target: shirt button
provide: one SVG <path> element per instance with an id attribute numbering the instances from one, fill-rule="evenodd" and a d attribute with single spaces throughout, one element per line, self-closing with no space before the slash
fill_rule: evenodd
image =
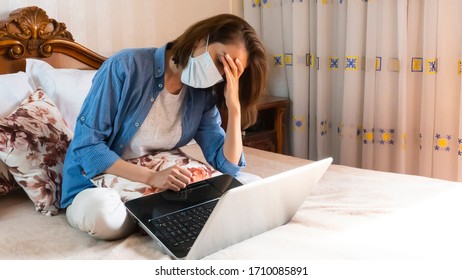
<path id="1" fill-rule="evenodd" d="M 81 117 L 80 120 L 83 121 L 85 120 L 85 117 Z"/>
<path id="2" fill-rule="evenodd" d="M 120 144 L 119 147 L 122 148 L 125 146 L 122 144 Z"/>
<path id="3" fill-rule="evenodd" d="M 164 86 L 162 84 L 158 84 L 158 87 L 161 88 Z"/>
<path id="4" fill-rule="evenodd" d="M 137 128 L 140 124 L 139 123 L 135 123 L 135 125 Z"/>
<path id="5" fill-rule="evenodd" d="M 152 102 L 154 102 L 155 99 L 153 97 L 149 100 Z"/>
<path id="6" fill-rule="evenodd" d="M 162 71 L 160 67 L 157 69 L 158 74 L 159 73 Z"/>

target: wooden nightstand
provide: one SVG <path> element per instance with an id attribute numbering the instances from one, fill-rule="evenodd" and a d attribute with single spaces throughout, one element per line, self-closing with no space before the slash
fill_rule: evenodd
<path id="1" fill-rule="evenodd" d="M 263 150 L 280 153 L 283 154 L 284 143 L 283 120 L 284 114 L 288 106 L 289 102 L 287 98 L 277 97 L 267 95 L 262 99 L 258 105 L 258 116 L 256 124 L 247 129 L 243 133 L 243 144 L 246 146 L 252 147 Z"/>
<path id="2" fill-rule="evenodd" d="M 257 121 L 254 125 L 243 132 L 243 145 L 263 150 L 280 153 L 283 154 L 284 144 L 284 135 L 283 126 L 284 114 L 289 104 L 288 98 L 277 97 L 267 95 L 262 98 L 257 107 L 258 109 L 258 114 Z M 222 126 L 226 129 L 226 123 L 227 119 L 225 114 L 222 113 L 223 122 Z"/>

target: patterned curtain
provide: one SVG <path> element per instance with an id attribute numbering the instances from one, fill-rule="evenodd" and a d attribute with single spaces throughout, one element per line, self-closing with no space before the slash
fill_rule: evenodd
<path id="1" fill-rule="evenodd" d="M 462 181 L 462 115 L 461 80 L 462 22 L 460 16 L 462 0 L 244 0 L 244 16 L 258 31 L 267 48 L 272 67 L 269 88 L 270 94 L 289 97 L 291 101 L 290 120 L 290 153 L 295 156 L 316 160 L 331 155 L 338 164 L 377 170 L 420 175 L 458 181 Z"/>

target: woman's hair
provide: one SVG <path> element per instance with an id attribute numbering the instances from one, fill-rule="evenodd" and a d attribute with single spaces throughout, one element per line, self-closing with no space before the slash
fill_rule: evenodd
<path id="1" fill-rule="evenodd" d="M 265 50 L 254 29 L 244 20 L 237 16 L 229 14 L 222 14 L 202 20 L 191 26 L 180 36 L 172 42 L 171 50 L 174 62 L 181 67 L 185 67 L 192 52 L 197 42 L 204 40 L 209 36 L 209 44 L 217 42 L 227 45 L 229 44 L 244 43 L 248 56 L 247 66 L 244 71 L 239 80 L 239 98 L 241 106 L 241 114 L 242 118 L 241 122 L 243 130 L 256 122 L 257 114 L 257 110 L 256 106 L 261 95 L 265 92 L 268 72 Z M 226 110 L 224 94 L 225 83 L 218 83 L 214 88 L 216 95 L 217 107 L 222 111 Z"/>

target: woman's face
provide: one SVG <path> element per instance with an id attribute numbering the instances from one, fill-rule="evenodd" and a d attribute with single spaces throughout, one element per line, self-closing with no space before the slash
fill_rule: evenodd
<path id="1" fill-rule="evenodd" d="M 227 44 L 227 45 L 217 42 L 208 45 L 208 50 L 220 74 L 223 76 L 224 74 L 223 63 L 222 65 L 221 59 L 225 54 L 229 54 L 233 60 L 239 59 L 245 69 L 247 65 L 247 59 L 248 55 L 245 46 L 242 42 L 235 44 Z M 206 49 L 206 42 L 202 41 L 194 50 L 192 56 L 195 57 L 204 53 Z"/>

